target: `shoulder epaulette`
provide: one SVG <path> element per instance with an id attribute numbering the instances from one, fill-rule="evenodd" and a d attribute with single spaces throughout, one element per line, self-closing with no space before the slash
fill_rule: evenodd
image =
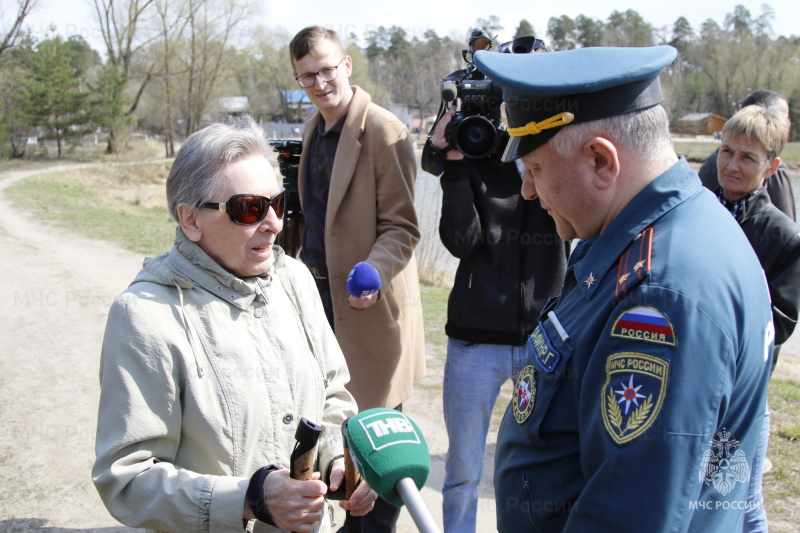
<path id="1" fill-rule="evenodd" d="M 615 294 L 616 299 L 620 300 L 625 297 L 627 293 L 637 286 L 649 275 L 651 268 L 651 256 L 652 250 L 653 228 L 650 227 L 641 232 L 628 247 L 619 258 Z"/>

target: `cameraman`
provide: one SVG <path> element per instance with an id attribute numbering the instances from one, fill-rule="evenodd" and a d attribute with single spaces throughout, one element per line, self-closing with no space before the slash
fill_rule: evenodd
<path id="1" fill-rule="evenodd" d="M 444 246 L 460 260 L 448 304 L 448 316 L 445 329 L 449 338 L 443 388 L 444 416 L 449 439 L 443 495 L 444 532 L 475 532 L 478 494 L 487 434 L 495 401 L 504 382 L 517 376 L 526 363 L 527 351 L 525 344 L 547 299 L 559 293 L 565 274 L 568 246 L 557 234 L 554 221 L 536 200 L 525 200 L 521 195 L 521 175 L 515 162 L 501 163 L 505 141 L 491 155 L 480 158 L 467 158 L 457 149 L 450 149 L 444 133 L 455 112 L 455 105 L 436 124 L 430 140 L 443 159 L 441 181 L 443 196 L 439 233 Z"/>

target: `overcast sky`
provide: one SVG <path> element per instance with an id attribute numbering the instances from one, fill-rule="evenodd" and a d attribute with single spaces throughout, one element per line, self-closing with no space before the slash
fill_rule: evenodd
<path id="1" fill-rule="evenodd" d="M 335 2 L 276 0 L 262 0 L 264 7 L 254 22 L 270 28 L 280 28 L 292 35 L 307 25 L 318 24 L 334 29 L 345 37 L 353 32 L 363 38 L 366 31 L 398 25 L 405 29 L 409 38 L 422 35 L 427 29 L 434 29 L 438 35 L 464 36 L 478 19 L 496 15 L 504 29 L 499 35 L 498 42 L 510 40 L 520 20 L 525 18 L 533 25 L 538 37 L 544 38 L 549 17 L 567 15 L 573 18 L 581 14 L 605 21 L 612 12 L 633 9 L 655 28 L 670 28 L 679 16 L 685 16 L 696 31 L 705 20 L 710 18 L 722 25 L 726 14 L 732 13 L 736 4 L 744 5 L 755 19 L 762 13 L 762 4 L 768 4 L 774 12 L 772 26 L 776 35 L 800 35 L 800 0 L 676 0 L 653 2 L 625 2 L 618 0 L 571 0 L 567 2 L 533 2 L 529 0 L 503 0 L 496 2 L 417 0 L 402 0 L 390 2 L 375 0 L 342 0 Z M 90 0 L 40 0 L 40 7 L 27 22 L 38 39 L 53 33 L 66 37 L 79 33 L 99 52 L 103 48 Z M 2 29 L 8 27 L 12 0 L 0 0 Z M 50 32 L 50 24 L 55 25 L 55 32 Z"/>

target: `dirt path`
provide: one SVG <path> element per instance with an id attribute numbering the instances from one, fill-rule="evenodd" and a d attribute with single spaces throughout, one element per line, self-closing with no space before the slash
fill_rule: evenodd
<path id="1" fill-rule="evenodd" d="M 80 530 L 107 533 L 124 530 L 107 513 L 91 483 L 90 472 L 94 457 L 94 437 L 98 396 L 98 359 L 105 319 L 110 303 L 139 269 L 141 258 L 108 245 L 69 234 L 15 211 L 4 196 L 0 194 L 0 279 L 5 280 L 0 288 L 0 425 L 4 429 L 0 435 L 0 530 L 15 533 L 42 529 L 55 532 Z M 0 176 L 1 189 L 35 172 L 18 172 Z"/>
<path id="2" fill-rule="evenodd" d="M 135 531 L 121 526 L 108 515 L 91 482 L 90 472 L 94 457 L 94 437 L 98 396 L 98 360 L 107 311 L 115 296 L 123 290 L 141 267 L 142 257 L 102 242 L 89 240 L 56 228 L 12 207 L 1 192 L 6 186 L 42 170 L 0 174 L 0 277 L 4 282 L 0 287 L 0 474 L 0 532 L 21 533 L 30 531 L 111 533 Z M 430 353 L 430 373 L 416 388 L 415 396 L 405 404 L 406 413 L 420 426 L 428 441 L 432 458 L 432 473 L 422 494 L 437 523 L 441 525 L 441 490 L 447 441 L 444 429 L 439 390 L 442 372 L 439 354 Z M 490 435 L 480 500 L 478 532 L 494 531 L 494 505 L 491 484 L 494 442 Z M 795 342 L 785 348 L 776 375 L 800 380 L 800 350 Z M 405 509 L 397 533 L 418 531 Z"/>

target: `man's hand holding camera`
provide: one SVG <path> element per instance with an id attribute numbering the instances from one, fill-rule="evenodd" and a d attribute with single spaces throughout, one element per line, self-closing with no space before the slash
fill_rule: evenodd
<path id="1" fill-rule="evenodd" d="M 432 132 L 430 137 L 432 145 L 436 148 L 443 154 L 445 159 L 452 160 L 460 160 L 465 157 L 460 151 L 449 145 L 445 137 L 445 133 L 447 126 L 451 121 L 456 112 L 455 105 L 444 114 Z"/>

